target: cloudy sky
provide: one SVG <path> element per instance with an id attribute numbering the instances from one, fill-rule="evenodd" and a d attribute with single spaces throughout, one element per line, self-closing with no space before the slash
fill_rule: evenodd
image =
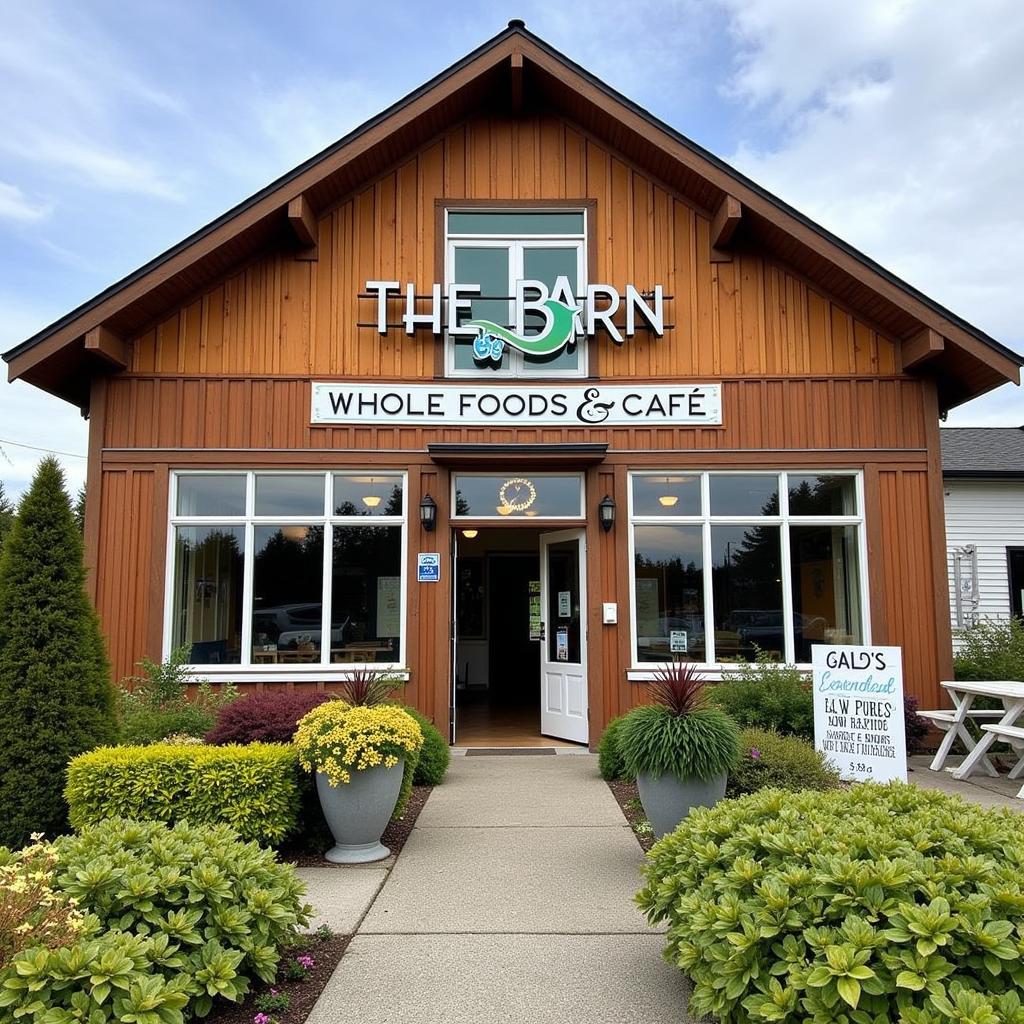
<path id="1" fill-rule="evenodd" d="M 0 0 L 0 351 L 16 344 L 399 98 L 519 17 L 535 32 L 627 95 L 1007 345 L 1024 352 L 1021 281 L 1024 276 L 1024 207 L 1020 186 L 1024 154 L 1024 5 L 1010 0 L 941 4 L 919 0 L 824 4 L 817 0 L 672 0 L 570 4 L 453 0 L 430 8 L 405 0 L 369 5 L 342 0 L 303 3 L 283 19 L 281 4 L 258 0 L 148 0 L 144 3 Z M 0 386 L 0 478 L 14 494 L 23 490 L 40 455 L 31 445 L 59 452 L 73 487 L 85 477 L 86 425 L 75 410 L 21 383 Z M 1023 392 L 1008 386 L 951 414 L 957 425 L 1024 425 Z"/>

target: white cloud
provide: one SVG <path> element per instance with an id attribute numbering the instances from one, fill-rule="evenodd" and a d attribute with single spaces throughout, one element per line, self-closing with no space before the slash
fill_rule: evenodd
<path id="1" fill-rule="evenodd" d="M 47 217 L 52 211 L 52 204 L 33 201 L 17 186 L 0 181 L 0 219 L 6 219 L 25 223 L 29 223 L 41 220 Z"/>
<path id="2" fill-rule="evenodd" d="M 814 0 L 720 0 L 730 15 L 730 27 L 739 47 L 732 75 L 723 86 L 727 94 L 747 107 L 753 126 L 731 159 L 740 169 L 943 304 L 1012 347 L 1024 350 L 1024 331 L 1020 319 L 1020 281 L 1024 271 L 1024 206 L 1020 194 L 1020 169 L 1024 163 L 1024 9 L 1012 0 L 995 0 L 971 5 L 881 0 L 858 4 L 822 4 Z M 1011 391 L 992 406 L 1005 410 L 1009 423 L 1022 421 L 1020 391 Z"/>

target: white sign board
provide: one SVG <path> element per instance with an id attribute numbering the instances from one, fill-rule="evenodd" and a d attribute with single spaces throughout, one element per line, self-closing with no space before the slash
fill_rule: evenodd
<path id="1" fill-rule="evenodd" d="M 558 614 L 560 618 L 567 618 L 571 617 L 571 591 L 558 591 Z"/>
<path id="2" fill-rule="evenodd" d="M 893 780 L 906 781 L 907 771 L 901 648 L 840 645 L 812 645 L 813 697 L 815 745 L 838 769 L 843 780 L 886 782 Z"/>
<path id="3" fill-rule="evenodd" d="M 417 558 L 417 582 L 439 582 L 440 578 L 440 553 L 418 553 Z"/>
<path id="4" fill-rule="evenodd" d="M 312 424 L 348 424 L 529 427 L 550 426 L 627 426 L 718 425 L 722 424 L 721 386 L 717 384 L 682 384 L 670 386 L 539 386 L 497 387 L 489 382 L 462 386 L 399 384 L 378 385 L 313 382 L 311 418 Z"/>
<path id="5" fill-rule="evenodd" d="M 687 631 L 675 630 L 670 630 L 670 653 L 688 653 L 688 635 Z"/>

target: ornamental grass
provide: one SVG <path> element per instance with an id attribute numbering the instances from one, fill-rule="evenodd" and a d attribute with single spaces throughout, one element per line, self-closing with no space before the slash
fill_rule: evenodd
<path id="1" fill-rule="evenodd" d="M 418 753 L 423 744 L 423 732 L 414 717 L 395 705 L 380 705 L 351 707 L 341 701 L 329 701 L 313 709 L 299 721 L 294 738 L 302 768 L 323 773 L 332 786 L 351 782 L 352 773 L 376 767 L 392 767 Z"/>

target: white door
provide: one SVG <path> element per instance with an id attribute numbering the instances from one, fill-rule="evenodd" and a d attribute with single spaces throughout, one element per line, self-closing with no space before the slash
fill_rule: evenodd
<path id="1" fill-rule="evenodd" d="M 541 535 L 541 607 L 543 630 L 541 644 L 541 734 L 587 744 L 589 737 L 587 678 L 587 608 L 585 590 L 585 533 L 580 529 L 549 533 Z"/>

